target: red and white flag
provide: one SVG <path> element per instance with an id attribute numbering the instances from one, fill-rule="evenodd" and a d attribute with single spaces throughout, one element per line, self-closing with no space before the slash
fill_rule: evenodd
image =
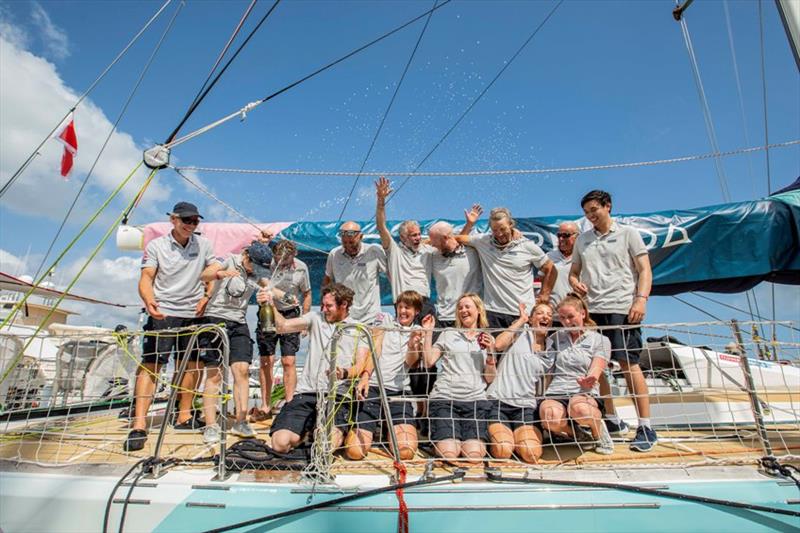
<path id="1" fill-rule="evenodd" d="M 74 158 L 77 154 L 78 146 L 73 113 L 70 113 L 65 122 L 65 125 L 56 138 L 64 145 L 64 149 L 61 162 L 61 176 L 66 178 L 72 170 Z"/>

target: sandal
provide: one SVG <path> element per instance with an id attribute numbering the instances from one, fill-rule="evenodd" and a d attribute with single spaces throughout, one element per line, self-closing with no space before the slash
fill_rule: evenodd
<path id="1" fill-rule="evenodd" d="M 143 449 L 147 439 L 147 432 L 143 430 L 135 429 L 130 431 L 123 445 L 123 450 L 127 452 L 137 451 Z"/>
<path id="2" fill-rule="evenodd" d="M 249 418 L 251 422 L 256 423 L 262 422 L 267 420 L 272 417 L 272 409 L 267 410 L 269 411 L 264 411 L 259 408 L 253 407 L 249 413 Z"/>

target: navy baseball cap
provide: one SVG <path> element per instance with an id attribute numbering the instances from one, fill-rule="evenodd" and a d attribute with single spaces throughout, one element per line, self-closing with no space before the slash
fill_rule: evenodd
<path id="1" fill-rule="evenodd" d="M 247 249 L 248 255 L 253 264 L 262 267 L 266 269 L 270 268 L 273 256 L 272 251 L 266 243 L 255 241 Z"/>
<path id="2" fill-rule="evenodd" d="M 199 213 L 197 206 L 191 203 L 187 202 L 179 202 L 175 204 L 171 213 L 167 213 L 168 215 L 172 215 L 180 217 L 189 217 L 196 216 L 202 219 L 203 217 Z"/>

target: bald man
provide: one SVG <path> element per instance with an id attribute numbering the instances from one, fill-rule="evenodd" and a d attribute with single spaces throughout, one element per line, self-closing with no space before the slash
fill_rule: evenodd
<path id="1" fill-rule="evenodd" d="M 387 257 L 381 245 L 364 243 L 360 225 L 352 221 L 347 221 L 340 226 L 339 234 L 342 245 L 335 248 L 328 254 L 322 288 L 333 282 L 342 284 L 354 291 L 353 303 L 350 309 L 350 316 L 357 322 L 372 324 L 380 311 L 380 297 L 379 272 L 387 272 Z"/>
<path id="2" fill-rule="evenodd" d="M 555 309 L 559 302 L 572 290 L 569 281 L 569 275 L 572 262 L 572 256 L 574 247 L 577 237 L 580 232 L 578 226 L 573 222 L 564 222 L 559 225 L 557 233 L 557 247 L 549 251 L 546 255 L 553 263 L 558 273 L 557 278 L 550 295 L 550 303 Z"/>

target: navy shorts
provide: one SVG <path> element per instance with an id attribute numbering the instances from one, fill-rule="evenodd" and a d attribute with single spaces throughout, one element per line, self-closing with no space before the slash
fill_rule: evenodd
<path id="1" fill-rule="evenodd" d="M 359 401 L 356 406 L 356 428 L 372 432 L 377 428 L 378 422 L 386 419 L 381 403 L 379 392 L 377 387 L 371 387 L 366 400 Z M 392 421 L 394 425 L 406 424 L 416 426 L 416 422 L 413 411 L 413 401 L 392 401 L 393 398 L 401 399 L 405 398 L 402 392 L 390 391 L 386 391 Z"/>
<path id="2" fill-rule="evenodd" d="M 519 317 L 519 315 L 510 315 L 487 310 L 486 312 L 489 328 L 494 329 L 508 329 Z"/>
<path id="3" fill-rule="evenodd" d="M 610 327 L 606 329 L 600 329 L 600 332 L 610 340 L 612 349 L 611 359 L 620 362 L 626 362 L 629 364 L 638 364 L 642 347 L 641 327 L 628 328 Z M 627 314 L 609 313 L 592 313 L 591 317 L 599 327 L 608 326 L 625 326 L 629 325 Z"/>
<path id="4" fill-rule="evenodd" d="M 168 364 L 170 355 L 175 350 L 176 360 L 182 359 L 188 346 L 191 335 L 190 331 L 165 332 L 145 335 L 143 343 L 142 363 Z M 149 316 L 143 331 L 157 331 L 172 329 L 186 328 L 197 323 L 199 319 L 195 318 L 174 317 L 168 316 L 163 319 L 155 319 Z M 192 355 L 196 356 L 198 352 L 194 351 Z"/>
<path id="5" fill-rule="evenodd" d="M 429 400 L 430 440 L 436 442 L 449 439 L 464 441 L 477 439 L 485 441 L 487 434 L 487 420 L 491 403 L 485 400 L 471 401 L 441 400 L 442 399 Z"/>
<path id="6" fill-rule="evenodd" d="M 258 345 L 259 356 L 264 357 L 276 354 L 278 346 L 280 346 L 281 357 L 295 356 L 299 350 L 300 344 L 300 333 L 284 334 L 280 335 L 274 332 L 265 333 L 259 325 L 256 331 L 256 338 Z M 295 318 L 301 315 L 299 307 L 280 312 L 284 318 Z"/>
<path id="7" fill-rule="evenodd" d="M 203 317 L 202 324 L 224 324 L 229 342 L 229 365 L 240 361 L 251 365 L 253 357 L 253 344 L 247 324 L 231 321 L 216 317 Z M 200 349 L 200 359 L 206 366 L 220 366 L 222 362 L 222 339 L 213 331 L 201 333 L 198 340 Z"/>
<path id="8" fill-rule="evenodd" d="M 270 436 L 280 430 L 288 430 L 300 436 L 310 433 L 313 435 L 317 414 L 317 393 L 312 393 L 295 394 L 292 400 L 285 404 L 274 420 L 270 430 Z M 352 401 L 348 398 L 337 395 L 334 418 L 334 426 L 346 433 L 352 424 L 355 409 Z"/>
<path id="9" fill-rule="evenodd" d="M 538 425 L 539 419 L 538 412 L 538 408 L 523 407 L 519 407 L 508 404 L 498 400 L 490 400 L 491 404 L 488 419 L 488 424 L 501 423 L 514 430 L 522 426 L 533 426 Z"/>

